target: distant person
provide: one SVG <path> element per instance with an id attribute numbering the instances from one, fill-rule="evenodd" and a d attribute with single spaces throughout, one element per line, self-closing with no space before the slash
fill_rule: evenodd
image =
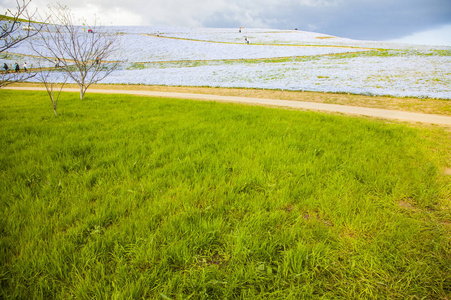
<path id="1" fill-rule="evenodd" d="M 23 68 L 25 72 L 29 71 L 27 69 L 27 63 L 25 62 L 24 61 Z"/>
<path id="2" fill-rule="evenodd" d="M 88 33 L 94 33 L 92 29 L 88 29 Z"/>
<path id="3" fill-rule="evenodd" d="M 7 64 L 5 62 L 3 68 L 4 68 L 6 75 L 8 72 L 9 68 Z"/>
<path id="4" fill-rule="evenodd" d="M 20 70 L 20 68 L 17 62 L 15 64 L 15 72 L 19 72 Z"/>

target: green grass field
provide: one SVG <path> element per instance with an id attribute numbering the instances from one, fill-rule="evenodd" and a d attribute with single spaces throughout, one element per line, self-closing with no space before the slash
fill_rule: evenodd
<path id="1" fill-rule="evenodd" d="M 89 94 L 81 101 L 76 93 L 62 95 L 58 117 L 54 117 L 50 101 L 45 93 L 0 90 L 0 250 L 0 298 L 7 299 L 371 299 L 449 299 L 451 295 L 451 178 L 442 173 L 450 141 L 443 143 L 445 131 L 435 127 L 423 128 L 366 119 L 280 109 L 184 100 Z"/>

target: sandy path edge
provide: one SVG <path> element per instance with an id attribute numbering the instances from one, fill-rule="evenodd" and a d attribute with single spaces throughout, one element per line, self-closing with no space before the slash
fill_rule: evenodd
<path id="1" fill-rule="evenodd" d="M 415 122 L 451 126 L 451 117 L 433 114 L 416 113 L 394 110 L 361 107 L 344 105 L 294 101 L 246 97 L 228 96 L 223 96 L 208 94 L 178 93 L 174 92 L 164 92 L 137 90 L 94 89 L 89 89 L 89 93 L 108 94 L 120 94 L 144 96 L 154 97 L 171 98 L 187 99 L 209 101 L 215 101 L 241 103 L 249 104 L 291 108 L 298 109 L 321 111 L 334 112 L 353 115 L 357 115 L 409 122 Z M 5 87 L 2 89 L 13 90 L 45 91 L 44 87 Z M 79 92 L 79 89 L 73 88 L 65 88 L 63 92 Z"/>

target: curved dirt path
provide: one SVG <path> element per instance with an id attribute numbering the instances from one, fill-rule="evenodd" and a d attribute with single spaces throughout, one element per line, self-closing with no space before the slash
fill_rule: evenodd
<path id="1" fill-rule="evenodd" d="M 278 107 L 282 107 L 306 110 L 311 110 L 340 113 L 350 115 L 356 115 L 386 119 L 410 122 L 417 122 L 421 123 L 443 125 L 451 127 L 451 117 L 447 116 L 432 114 L 417 113 L 394 110 L 361 107 L 344 105 L 284 100 L 280 100 L 248 97 L 225 96 L 206 94 L 183 93 L 171 92 L 164 92 L 140 90 L 95 89 L 88 89 L 89 93 L 108 94 L 119 94 L 166 98 L 191 99 L 195 100 L 229 102 Z M 3 89 L 14 90 L 46 91 L 44 87 L 6 87 Z M 79 93 L 79 89 L 73 88 L 64 88 L 63 92 L 75 92 Z"/>

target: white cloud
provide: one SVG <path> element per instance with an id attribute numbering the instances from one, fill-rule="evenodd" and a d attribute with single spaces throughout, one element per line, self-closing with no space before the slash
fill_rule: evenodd
<path id="1" fill-rule="evenodd" d="M 139 25 L 143 24 L 142 16 L 127 10 L 125 10 L 119 7 L 113 7 L 103 8 L 98 5 L 90 4 L 83 8 L 78 7 L 72 10 L 77 20 L 81 19 L 85 19 L 88 23 L 92 23 L 95 18 L 98 23 L 97 25 Z"/>
<path id="2" fill-rule="evenodd" d="M 413 44 L 426 45 L 432 45 L 451 46 L 451 24 L 434 29 L 418 32 L 404 37 L 399 39 L 391 40 L 389 42 L 396 42 Z"/>

